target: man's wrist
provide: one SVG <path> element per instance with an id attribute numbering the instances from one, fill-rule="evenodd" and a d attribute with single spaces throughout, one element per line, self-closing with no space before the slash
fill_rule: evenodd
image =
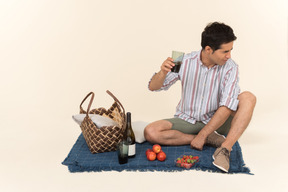
<path id="1" fill-rule="evenodd" d="M 167 73 L 161 70 L 158 72 L 158 74 L 160 77 L 164 77 L 165 78 L 167 74 Z"/>
<path id="2" fill-rule="evenodd" d="M 198 134 L 199 136 L 206 139 L 210 133 L 211 132 L 207 131 L 207 127 L 206 126 L 208 125 L 204 126 Z"/>

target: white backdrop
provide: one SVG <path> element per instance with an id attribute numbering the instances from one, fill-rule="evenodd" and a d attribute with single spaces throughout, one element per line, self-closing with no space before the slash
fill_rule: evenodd
<path id="1" fill-rule="evenodd" d="M 42 179 L 60 170 L 61 174 L 54 175 L 55 185 L 65 187 L 60 184 L 68 169 L 61 164 L 80 133 L 80 129 L 72 120 L 71 116 L 79 112 L 79 104 L 90 91 L 95 91 L 94 107 L 109 107 L 113 100 L 104 92 L 108 89 L 115 94 L 125 107 L 126 111 L 132 112 L 132 120 L 152 121 L 173 116 L 180 97 L 180 83 L 175 84 L 168 92 L 152 93 L 147 90 L 148 82 L 153 73 L 159 71 L 161 63 L 170 55 L 172 50 L 188 52 L 200 50 L 201 33 L 208 22 L 219 21 L 230 25 L 238 38 L 234 44 L 232 58 L 240 65 L 240 85 L 242 91 L 248 90 L 254 93 L 258 100 L 254 116 L 247 134 L 256 135 L 276 129 L 281 134 L 288 134 L 287 128 L 279 122 L 279 115 L 286 114 L 288 93 L 287 86 L 287 0 L 243 0 L 239 1 L 223 0 L 214 1 L 170 0 L 109 0 L 105 1 L 95 0 L 72 1 L 68 0 L 24 0 L 0 0 L 0 56 L 1 72 L 0 79 L 1 89 L 0 104 L 1 108 L 0 135 L 1 167 L 0 180 L 5 182 L 0 184 L 0 189 L 18 190 L 13 184 L 15 180 L 26 187 L 32 179 L 40 186 L 48 184 Z M 27 168 L 33 169 L 31 174 Z M 8 169 L 7 164 L 11 164 Z"/>

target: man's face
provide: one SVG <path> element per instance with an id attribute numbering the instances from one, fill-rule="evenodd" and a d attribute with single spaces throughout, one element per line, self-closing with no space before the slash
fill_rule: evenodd
<path id="1" fill-rule="evenodd" d="M 213 51 L 209 54 L 210 60 L 214 63 L 218 65 L 224 65 L 227 61 L 227 60 L 231 58 L 231 52 L 233 48 L 233 41 L 231 42 L 226 44 L 222 44 L 220 47 L 220 48 L 213 52 Z"/>

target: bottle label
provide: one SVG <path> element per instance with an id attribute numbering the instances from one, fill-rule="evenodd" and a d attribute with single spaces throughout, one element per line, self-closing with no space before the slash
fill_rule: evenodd
<path id="1" fill-rule="evenodd" d="M 136 151 L 136 144 L 133 144 L 129 145 L 129 147 L 128 156 L 132 156 L 135 155 Z"/>

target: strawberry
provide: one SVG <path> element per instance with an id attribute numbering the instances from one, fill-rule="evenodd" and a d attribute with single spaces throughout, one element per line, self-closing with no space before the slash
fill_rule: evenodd
<path id="1" fill-rule="evenodd" d="M 197 160 L 200 158 L 197 156 L 193 156 L 192 159 Z"/>
<path id="2" fill-rule="evenodd" d="M 184 164 L 184 168 L 189 169 L 191 168 L 192 164 Z"/>

